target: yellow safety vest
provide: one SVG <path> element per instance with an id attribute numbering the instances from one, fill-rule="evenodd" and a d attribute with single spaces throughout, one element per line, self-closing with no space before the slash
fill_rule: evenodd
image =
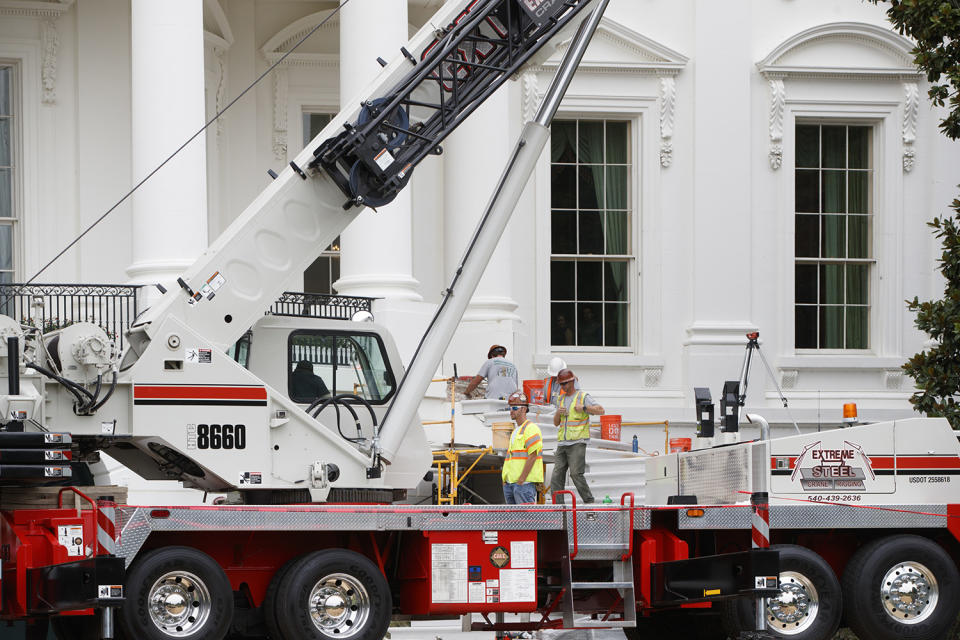
<path id="1" fill-rule="evenodd" d="M 589 439 L 590 435 L 589 428 L 589 414 L 585 411 L 586 407 L 581 411 L 575 411 L 574 408 L 577 404 L 582 404 L 586 393 L 583 391 L 578 391 L 570 397 L 567 415 L 561 419 L 558 431 L 558 440 L 565 440 L 569 441 L 574 440 Z M 561 391 L 557 400 L 557 408 L 565 406 L 564 400 L 567 397 L 565 392 Z"/>
<path id="2" fill-rule="evenodd" d="M 512 432 L 507 454 L 507 458 L 503 464 L 502 475 L 504 483 L 516 483 L 519 479 L 527 460 L 532 457 L 536 459 L 536 461 L 526 477 L 525 482 L 540 483 L 544 478 L 544 469 L 541 455 L 542 451 L 542 441 L 541 432 L 538 425 L 528 420 Z"/>

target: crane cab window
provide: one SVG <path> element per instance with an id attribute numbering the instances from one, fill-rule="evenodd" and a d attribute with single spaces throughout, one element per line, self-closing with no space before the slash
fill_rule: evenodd
<path id="1" fill-rule="evenodd" d="M 298 403 L 311 403 L 318 399 L 346 393 L 357 395 L 374 404 L 383 404 L 393 395 L 395 383 L 382 342 L 377 334 L 322 331 L 295 331 L 289 337 L 288 362 L 288 392 L 291 399 Z"/>

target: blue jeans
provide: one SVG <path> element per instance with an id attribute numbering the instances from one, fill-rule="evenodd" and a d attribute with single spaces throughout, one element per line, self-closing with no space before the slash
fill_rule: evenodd
<path id="1" fill-rule="evenodd" d="M 503 488 L 506 504 L 534 504 L 537 500 L 537 493 L 535 484 L 530 482 L 526 482 L 522 484 L 512 483 L 504 483 Z"/>

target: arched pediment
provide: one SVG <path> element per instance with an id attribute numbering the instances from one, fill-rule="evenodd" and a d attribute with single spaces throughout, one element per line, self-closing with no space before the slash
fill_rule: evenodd
<path id="1" fill-rule="evenodd" d="M 663 75 L 675 75 L 686 66 L 689 58 L 611 19 L 603 18 L 598 27 L 579 67 L 580 71 L 625 72 L 651 72 Z M 547 68 L 557 67 L 563 54 L 569 44 L 568 40 L 559 45 L 556 52 L 542 65 Z"/>
<path id="2" fill-rule="evenodd" d="M 336 10 L 323 10 L 303 17 L 289 24 L 268 39 L 261 49 L 264 56 L 272 62 L 285 54 L 305 36 L 320 25 L 319 29 L 286 59 L 290 62 L 297 62 L 311 64 L 326 64 L 335 65 L 339 54 L 339 16 L 330 16 Z"/>
<path id="3" fill-rule="evenodd" d="M 832 76 L 870 78 L 915 79 L 919 72 L 913 64 L 911 52 L 914 43 L 890 29 L 866 23 L 840 22 L 817 26 L 793 35 L 775 48 L 756 65 L 764 75 L 825 77 Z"/>
<path id="4" fill-rule="evenodd" d="M 203 21 L 204 25 L 205 39 L 215 47 L 219 47 L 225 50 L 233 44 L 234 38 L 228 19 L 223 9 L 218 0 L 204 0 Z"/>

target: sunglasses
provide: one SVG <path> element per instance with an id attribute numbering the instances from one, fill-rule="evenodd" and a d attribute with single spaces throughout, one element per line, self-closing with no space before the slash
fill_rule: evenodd
<path id="1" fill-rule="evenodd" d="M 510 410 L 513 411 L 514 411 L 518 410 L 522 408 L 526 409 L 527 407 L 526 405 L 523 405 L 519 406 L 510 406 Z"/>

